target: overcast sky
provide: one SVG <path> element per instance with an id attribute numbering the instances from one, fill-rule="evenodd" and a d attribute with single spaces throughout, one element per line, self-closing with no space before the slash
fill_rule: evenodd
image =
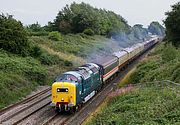
<path id="1" fill-rule="evenodd" d="M 46 25 L 48 21 L 52 21 L 54 19 L 60 9 L 61 10 L 66 4 L 70 4 L 74 1 L 78 3 L 83 2 L 88 3 L 93 6 L 99 8 L 104 8 L 108 10 L 111 10 L 118 14 L 119 14 L 125 18 L 131 26 L 138 23 L 138 24 L 142 24 L 146 27 L 153 21 L 159 21 L 162 25 L 162 20 L 166 18 L 165 17 L 164 13 L 172 9 L 171 8 L 170 6 L 178 2 L 178 0 L 1 0 L 0 8 L 0 12 L 3 13 L 7 13 L 13 15 L 17 19 L 21 21 L 24 25 L 33 23 L 38 22 L 42 25 Z"/>

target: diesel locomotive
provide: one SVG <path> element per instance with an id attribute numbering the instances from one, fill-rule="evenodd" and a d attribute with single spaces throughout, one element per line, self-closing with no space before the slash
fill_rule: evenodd
<path id="1" fill-rule="evenodd" d="M 113 53 L 111 56 L 106 56 L 105 58 L 94 61 L 96 62 L 88 63 L 75 69 L 71 71 L 66 72 L 59 76 L 52 85 L 52 104 L 56 109 L 58 112 L 65 111 L 69 111 L 74 112 L 85 103 L 90 99 L 99 91 L 100 91 L 104 84 L 108 83 L 109 80 L 121 70 L 130 63 L 136 58 L 156 44 L 160 39 L 156 36 L 147 41 L 140 43 L 128 48 L 126 48 L 118 52 Z"/>

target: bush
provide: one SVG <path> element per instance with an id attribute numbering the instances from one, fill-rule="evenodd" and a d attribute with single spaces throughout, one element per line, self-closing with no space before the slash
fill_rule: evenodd
<path id="1" fill-rule="evenodd" d="M 163 49 L 162 54 L 162 59 L 165 63 L 167 61 L 168 62 L 174 60 L 177 56 L 178 51 L 177 53 L 177 51 L 173 46 L 169 45 L 167 46 L 165 46 L 167 47 Z"/>
<path id="2" fill-rule="evenodd" d="M 136 70 L 131 74 L 131 82 L 134 83 L 140 83 L 143 77 L 144 78 L 150 70 L 153 70 L 159 67 L 159 62 L 152 60 L 147 62 L 146 61 L 142 62 L 138 65 Z"/>
<path id="3" fill-rule="evenodd" d="M 42 64 L 47 65 L 52 65 L 61 63 L 62 61 L 58 56 L 54 55 L 46 54 L 48 53 L 44 53 L 40 56 L 40 60 Z"/>
<path id="4" fill-rule="evenodd" d="M 0 14 L 0 48 L 1 48 L 7 51 L 17 54 L 24 55 L 22 56 L 28 55 L 28 51 L 30 47 L 29 44 L 27 36 L 28 36 L 26 31 L 23 27 L 22 23 L 21 22 L 14 19 L 13 18 L 12 16 L 8 15 L 6 16 L 2 14 L 1 16 Z"/>
<path id="5" fill-rule="evenodd" d="M 65 60 L 64 62 L 65 66 L 73 66 L 72 62 Z"/>
<path id="6" fill-rule="evenodd" d="M 30 36 L 47 36 L 49 32 L 44 31 L 34 32 L 31 31 L 29 32 Z"/>
<path id="7" fill-rule="evenodd" d="M 42 72 L 42 70 L 37 68 L 33 68 L 30 70 L 25 71 L 25 78 L 26 76 L 29 80 L 37 82 L 39 85 L 45 85 L 46 84 L 47 76 L 46 72 Z"/>
<path id="8" fill-rule="evenodd" d="M 92 36 L 95 34 L 93 30 L 91 29 L 85 29 L 83 32 L 84 34 Z"/>
<path id="9" fill-rule="evenodd" d="M 30 55 L 33 57 L 37 58 L 38 56 L 39 58 L 42 53 L 42 51 L 40 47 L 36 45 L 32 47 Z"/>
<path id="10" fill-rule="evenodd" d="M 62 37 L 60 33 L 56 31 L 52 31 L 54 32 L 50 32 L 48 36 L 48 38 L 52 40 L 57 41 L 61 40 Z"/>
<path id="11" fill-rule="evenodd" d="M 47 36 L 49 32 L 44 29 L 46 28 L 42 27 L 41 26 L 38 22 L 27 26 L 26 28 L 29 33 L 30 36 Z"/>

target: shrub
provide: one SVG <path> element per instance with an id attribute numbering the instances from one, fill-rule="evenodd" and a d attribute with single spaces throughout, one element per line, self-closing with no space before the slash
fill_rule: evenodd
<path id="1" fill-rule="evenodd" d="M 42 70 L 37 68 L 33 68 L 30 70 L 25 71 L 25 78 L 26 76 L 29 80 L 37 82 L 39 85 L 45 85 L 46 84 L 47 76 L 46 72 L 42 72 Z"/>
<path id="2" fill-rule="evenodd" d="M 29 33 L 30 36 L 47 36 L 49 32 L 44 29 L 46 28 L 42 27 L 41 26 L 38 22 L 27 26 L 26 28 Z"/>
<path id="3" fill-rule="evenodd" d="M 93 30 L 91 29 L 85 29 L 83 32 L 84 34 L 92 36 L 95 34 Z"/>
<path id="4" fill-rule="evenodd" d="M 153 70 L 159 67 L 159 62 L 156 62 L 156 59 L 155 61 L 153 60 L 151 61 L 146 62 L 148 61 L 146 61 L 142 62 L 138 65 L 136 70 L 131 74 L 131 82 L 134 83 L 140 83 L 142 78 L 144 78 L 149 71 L 152 70 Z"/>
<path id="5" fill-rule="evenodd" d="M 180 63 L 178 64 L 177 64 L 173 70 L 172 74 L 171 75 L 171 80 L 174 81 L 178 83 L 180 83 Z"/>
<path id="6" fill-rule="evenodd" d="M 30 36 L 47 36 L 48 34 L 49 33 L 45 31 L 41 31 L 35 32 L 31 31 L 29 32 Z"/>
<path id="7" fill-rule="evenodd" d="M 162 54 L 162 58 L 165 63 L 167 61 L 168 62 L 175 59 L 177 56 L 177 51 L 173 46 L 169 45 L 168 45 L 163 49 Z"/>
<path id="8" fill-rule="evenodd" d="M 40 56 L 42 53 L 42 51 L 39 46 L 36 45 L 32 47 L 30 55 L 33 57 L 40 57 Z"/>
<path id="9" fill-rule="evenodd" d="M 1 16 L 0 14 L 0 48 L 1 48 L 7 51 L 17 54 L 24 55 L 22 56 L 28 55 L 28 51 L 30 47 L 29 48 L 29 44 L 27 36 L 28 36 L 26 31 L 23 27 L 22 23 L 19 21 L 15 20 L 12 16 L 8 15 L 6 16 L 2 14 Z"/>
<path id="10" fill-rule="evenodd" d="M 40 56 L 40 60 L 42 64 L 47 65 L 52 65 L 57 64 L 62 62 L 62 61 L 59 57 L 55 55 L 51 55 L 46 53 L 44 53 Z"/>
<path id="11" fill-rule="evenodd" d="M 52 31 L 54 32 L 50 32 L 48 36 L 48 38 L 52 40 L 57 41 L 61 40 L 62 37 L 60 33 L 56 31 Z"/>
<path id="12" fill-rule="evenodd" d="M 72 62 L 65 60 L 64 62 L 65 66 L 73 66 Z"/>

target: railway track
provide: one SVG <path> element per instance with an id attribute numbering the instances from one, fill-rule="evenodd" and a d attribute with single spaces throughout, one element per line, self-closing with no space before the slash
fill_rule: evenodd
<path id="1" fill-rule="evenodd" d="M 0 113 L 0 123 L 3 124 L 16 124 L 18 123 L 35 112 L 39 110 L 45 106 L 49 104 L 50 104 L 50 100 L 51 92 L 50 93 L 51 88 L 49 87 L 37 93 L 17 103 L 1 110 Z"/>

